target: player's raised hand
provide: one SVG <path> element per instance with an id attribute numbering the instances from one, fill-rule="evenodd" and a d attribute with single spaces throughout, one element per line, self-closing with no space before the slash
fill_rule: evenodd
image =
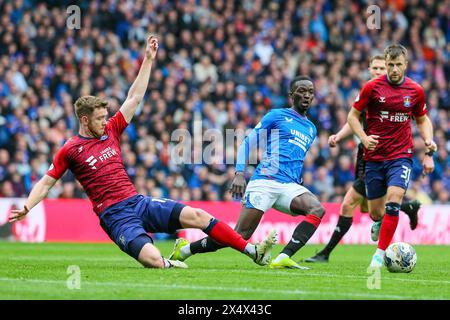
<path id="1" fill-rule="evenodd" d="M 151 60 L 155 59 L 158 48 L 159 47 L 158 40 L 155 35 L 150 35 L 147 39 L 147 41 L 145 53 L 146 58 Z"/>
<path id="2" fill-rule="evenodd" d="M 338 136 L 334 134 L 335 135 L 330 135 L 328 141 L 329 146 L 332 147 L 336 147 L 336 146 L 339 141 Z"/>
<path id="3" fill-rule="evenodd" d="M 369 135 L 371 136 L 367 136 L 362 142 L 366 149 L 371 150 L 371 151 L 374 150 L 379 142 L 378 138 L 380 137 L 377 135 Z"/>
<path id="4" fill-rule="evenodd" d="M 11 214 L 9 218 L 9 222 L 12 222 L 19 221 L 25 218 L 29 211 L 29 209 L 24 204 L 24 208 L 21 210 L 19 210 L 15 209 L 11 210 Z"/>
<path id="5" fill-rule="evenodd" d="M 244 194 L 246 186 L 246 182 L 245 180 L 244 173 L 240 172 L 237 172 L 232 182 L 230 189 L 230 191 L 233 197 L 238 197 L 242 198 Z"/>

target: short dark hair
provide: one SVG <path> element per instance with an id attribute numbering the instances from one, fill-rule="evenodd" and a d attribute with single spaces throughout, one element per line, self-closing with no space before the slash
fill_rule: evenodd
<path id="1" fill-rule="evenodd" d="M 386 61 L 388 58 L 393 59 L 395 59 L 402 55 L 406 58 L 404 59 L 407 60 L 407 49 L 403 46 L 399 44 L 392 44 L 385 48 L 384 53 L 384 57 Z"/>
<path id="2" fill-rule="evenodd" d="M 309 81 L 313 83 L 312 79 L 308 76 L 304 75 L 300 75 L 293 78 L 290 83 L 290 91 L 292 94 L 294 87 L 295 83 L 302 80 L 306 80 Z"/>
<path id="3" fill-rule="evenodd" d="M 375 54 L 377 55 L 374 55 L 370 58 L 369 65 L 372 64 L 373 61 L 376 60 L 385 60 L 385 59 L 384 55 L 380 54 Z"/>

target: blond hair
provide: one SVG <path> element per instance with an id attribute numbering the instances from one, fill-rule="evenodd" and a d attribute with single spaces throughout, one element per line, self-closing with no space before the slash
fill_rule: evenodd
<path id="1" fill-rule="evenodd" d="M 107 108 L 108 104 L 109 103 L 101 98 L 93 96 L 83 96 L 79 98 L 78 98 L 75 103 L 75 110 L 76 116 L 77 116 L 79 120 L 83 115 L 90 117 L 96 108 Z"/>

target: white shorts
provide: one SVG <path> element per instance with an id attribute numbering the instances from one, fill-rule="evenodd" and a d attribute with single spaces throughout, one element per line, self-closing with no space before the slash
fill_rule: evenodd
<path id="1" fill-rule="evenodd" d="M 271 180 L 259 179 L 257 180 L 251 180 L 247 186 L 242 202 L 247 208 L 254 208 L 265 212 L 272 207 L 277 210 L 292 215 L 299 215 L 291 212 L 290 207 L 292 200 L 296 197 L 305 193 L 310 192 L 307 188 L 295 183 L 282 183 Z"/>

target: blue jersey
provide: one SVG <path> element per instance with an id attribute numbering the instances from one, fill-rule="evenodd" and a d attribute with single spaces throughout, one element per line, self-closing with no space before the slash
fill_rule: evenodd
<path id="1" fill-rule="evenodd" d="M 314 124 L 305 117 L 290 108 L 284 109 L 276 109 L 272 110 L 263 117 L 260 122 L 245 139 L 239 148 L 238 152 L 236 168 L 236 172 L 244 172 L 247 161 L 251 164 L 256 162 L 249 159 L 250 151 L 256 146 L 263 150 L 262 159 L 252 176 L 251 180 L 262 179 L 274 180 L 283 183 L 293 183 L 301 184 L 302 180 L 302 170 L 305 157 L 317 134 L 317 130 Z"/>

